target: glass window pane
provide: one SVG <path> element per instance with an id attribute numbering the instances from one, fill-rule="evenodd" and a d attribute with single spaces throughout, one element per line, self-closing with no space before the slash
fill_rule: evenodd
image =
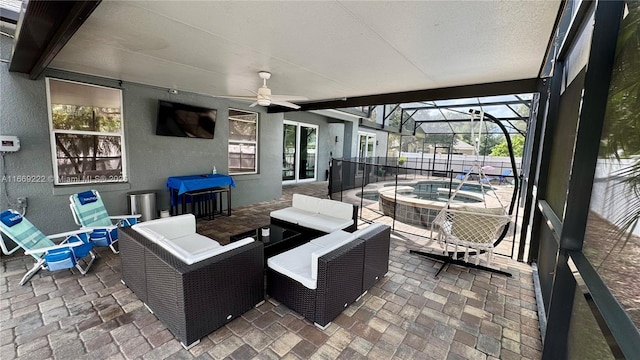
<path id="1" fill-rule="evenodd" d="M 238 173 L 249 172 L 255 172 L 256 164 L 256 154 L 257 146 L 254 144 L 246 144 L 243 143 L 239 144 L 229 144 L 229 168 L 230 172 Z"/>
<path id="2" fill-rule="evenodd" d="M 82 180 L 76 178 L 99 175 L 122 175 L 121 137 L 117 136 L 100 136 L 69 134 L 55 134 L 56 154 L 59 179 L 65 182 Z M 86 178 L 83 180 L 87 181 L 90 179 Z"/>
<path id="3" fill-rule="evenodd" d="M 61 130 L 74 130 L 119 133 L 121 130 L 121 116 L 119 108 L 99 108 L 83 106 L 56 104 L 52 104 L 52 120 L 54 129 Z"/>
<path id="4" fill-rule="evenodd" d="M 297 130 L 297 126 L 292 124 L 284 124 L 283 149 L 283 163 L 282 178 L 284 181 L 291 180 L 295 180 L 296 162 L 296 148 Z"/>
<path id="5" fill-rule="evenodd" d="M 230 118 L 229 125 L 229 139 L 237 141 L 256 141 L 257 131 L 257 127 L 255 122 L 239 121 L 231 120 Z"/>

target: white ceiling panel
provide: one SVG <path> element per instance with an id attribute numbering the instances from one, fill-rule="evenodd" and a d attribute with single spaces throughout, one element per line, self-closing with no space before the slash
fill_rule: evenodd
<path id="1" fill-rule="evenodd" d="M 256 90 L 260 83 L 257 72 L 265 69 L 273 74 L 268 83 L 274 94 L 300 95 L 317 100 L 537 77 L 559 4 L 557 0 L 544 1 L 503 1 L 345 2 L 313 1 L 301 2 L 147 1 L 103 1 L 53 61 L 50 67 L 211 95 L 250 95 L 247 89 Z"/>

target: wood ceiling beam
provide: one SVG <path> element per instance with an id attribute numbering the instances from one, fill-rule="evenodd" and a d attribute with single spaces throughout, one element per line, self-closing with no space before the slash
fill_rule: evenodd
<path id="1" fill-rule="evenodd" d="M 10 71 L 29 74 L 29 78 L 33 80 L 38 78 L 44 70 L 100 3 L 102 0 L 88 1 L 53 1 L 31 0 L 27 5 L 25 12 L 18 22 L 15 39 L 14 50 L 11 57 L 9 67 Z"/>
<path id="2" fill-rule="evenodd" d="M 538 91 L 542 79 L 536 78 L 518 80 L 488 83 L 433 89 L 431 89 L 353 97 L 336 100 L 320 101 L 303 104 L 305 103 L 298 104 L 302 107 L 298 110 L 282 107 L 269 107 L 268 113 L 277 113 L 293 111 L 304 111 L 328 109 L 335 109 L 362 106 L 407 103 L 412 102 L 438 100 L 445 100 L 462 98 L 491 96 L 515 94 L 528 93 L 534 93 Z"/>

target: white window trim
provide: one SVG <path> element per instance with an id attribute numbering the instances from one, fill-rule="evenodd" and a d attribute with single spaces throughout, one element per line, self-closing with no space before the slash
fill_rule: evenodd
<path id="1" fill-rule="evenodd" d="M 244 140 L 233 140 L 229 138 L 229 133 L 227 133 L 228 139 L 228 145 L 232 144 L 255 144 L 255 160 L 254 171 L 252 172 L 244 171 L 246 172 L 232 172 L 229 166 L 229 175 L 241 176 L 242 175 L 253 175 L 258 174 L 259 160 L 259 126 L 260 116 L 258 112 L 250 111 L 239 109 L 233 108 L 229 108 L 227 114 L 229 123 L 233 117 L 233 121 L 245 122 L 249 123 L 249 122 L 253 123 L 253 121 L 246 120 L 242 119 L 238 119 L 230 115 L 229 116 L 230 111 L 238 111 L 257 115 L 256 116 L 255 124 L 256 128 L 256 141 Z M 229 163 L 229 145 L 227 148 L 227 163 Z"/>
<path id="2" fill-rule="evenodd" d="M 46 77 L 45 80 L 46 85 L 47 105 L 51 153 L 52 157 L 51 162 L 53 170 L 54 181 L 54 185 L 59 186 L 71 186 L 75 185 L 96 183 L 96 180 L 92 180 L 84 181 L 80 180 L 72 182 L 60 182 L 57 161 L 57 149 L 55 139 L 55 133 L 62 133 L 88 135 L 120 136 L 122 174 L 120 178 L 116 179 L 107 179 L 98 182 L 107 184 L 111 183 L 115 184 L 128 182 L 128 171 L 125 141 L 125 122 L 123 106 L 122 90 L 121 89 L 61 79 Z M 57 81 L 66 82 L 86 86 L 116 90 L 119 92 L 120 104 L 120 113 L 121 125 L 119 133 L 111 133 L 84 131 L 66 130 L 55 130 L 53 127 L 52 108 L 50 88 L 50 79 Z"/>

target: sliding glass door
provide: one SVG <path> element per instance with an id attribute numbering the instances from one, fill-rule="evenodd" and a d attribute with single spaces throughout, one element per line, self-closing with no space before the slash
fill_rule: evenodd
<path id="1" fill-rule="evenodd" d="M 307 124 L 288 121 L 285 120 L 283 134 L 283 169 L 282 175 L 283 183 L 294 183 L 308 181 L 315 181 L 317 178 L 317 142 L 318 126 Z"/>
<path id="2" fill-rule="evenodd" d="M 358 158 L 365 159 L 374 157 L 375 149 L 376 135 L 372 133 L 359 132 L 359 145 Z"/>

